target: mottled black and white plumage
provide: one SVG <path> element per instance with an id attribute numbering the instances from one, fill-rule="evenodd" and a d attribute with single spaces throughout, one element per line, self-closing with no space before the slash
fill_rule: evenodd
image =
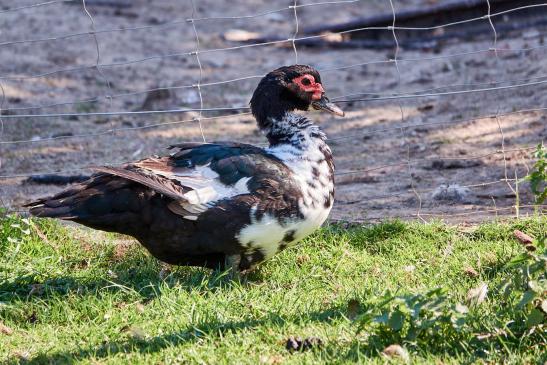
<path id="1" fill-rule="evenodd" d="M 342 111 L 325 98 L 318 72 L 309 66 L 295 65 L 280 68 L 271 72 L 262 79 L 252 97 L 251 108 L 259 127 L 266 135 L 270 145 L 266 148 L 231 142 L 205 143 L 183 143 L 170 147 L 173 153 L 164 157 L 153 157 L 116 167 L 101 167 L 89 180 L 74 186 L 54 196 L 28 204 L 33 215 L 71 220 L 93 228 L 131 235 L 141 242 L 155 257 L 169 264 L 202 266 L 212 268 L 232 267 L 240 271 L 248 270 L 311 233 L 325 221 L 333 204 L 334 192 L 334 165 L 325 134 L 307 118 L 295 113 L 294 110 L 307 110 L 311 106 L 341 115 Z"/>

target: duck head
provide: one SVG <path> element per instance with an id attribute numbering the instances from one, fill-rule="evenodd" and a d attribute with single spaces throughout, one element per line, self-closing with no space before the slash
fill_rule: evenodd
<path id="1" fill-rule="evenodd" d="M 307 65 L 293 65 L 291 66 L 285 66 L 272 71 L 263 77 L 254 92 L 250 102 L 251 110 L 256 119 L 260 130 L 269 129 L 276 120 L 280 120 L 289 112 L 296 110 L 306 111 L 312 107 L 313 109 L 326 111 L 335 115 L 344 116 L 344 112 L 337 106 L 329 101 L 325 95 L 325 91 L 321 83 L 321 78 L 317 70 Z"/>

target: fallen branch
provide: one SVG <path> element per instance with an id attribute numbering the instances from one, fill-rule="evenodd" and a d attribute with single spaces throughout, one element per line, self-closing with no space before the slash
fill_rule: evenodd
<path id="1" fill-rule="evenodd" d="M 483 0 L 452 0 L 429 6 L 421 6 L 416 8 L 396 10 L 396 25 L 402 28 L 397 30 L 399 46 L 406 49 L 437 49 L 451 39 L 470 39 L 486 35 L 491 37 L 490 23 L 482 21 L 470 22 L 463 27 L 439 27 L 440 20 L 447 24 L 461 22 L 470 19 L 479 19 L 487 14 L 487 3 Z M 388 49 L 396 47 L 391 32 L 386 32 L 393 23 L 393 12 L 387 12 L 382 14 L 366 17 L 357 18 L 348 22 L 317 26 L 307 28 L 301 33 L 305 36 L 323 35 L 321 39 L 311 38 L 296 39 L 295 43 L 300 46 L 314 47 Z M 499 34 L 547 25 L 547 18 L 540 13 L 545 9 L 538 8 L 524 8 L 492 19 Z M 490 0 L 492 14 L 522 7 L 545 4 L 540 0 Z M 276 35 L 260 35 L 255 33 L 247 32 L 245 37 L 239 37 L 238 42 L 261 42 L 282 41 L 287 39 Z M 403 29 L 412 27 L 425 28 L 422 32 Z M 288 42 L 284 46 L 292 47 L 292 43 Z"/>

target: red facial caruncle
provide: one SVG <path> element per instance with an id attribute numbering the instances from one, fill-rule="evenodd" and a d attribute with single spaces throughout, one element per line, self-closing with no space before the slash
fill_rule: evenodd
<path id="1" fill-rule="evenodd" d="M 315 78 L 310 74 L 307 74 L 297 77 L 292 80 L 302 91 L 307 92 L 313 92 L 311 99 L 315 101 L 321 99 L 322 95 L 325 91 L 320 83 L 315 82 Z"/>

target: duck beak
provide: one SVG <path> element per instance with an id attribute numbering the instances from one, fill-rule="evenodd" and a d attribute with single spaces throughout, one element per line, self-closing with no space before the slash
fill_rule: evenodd
<path id="1" fill-rule="evenodd" d="M 319 110 L 323 110 L 335 115 L 342 116 L 342 118 L 345 114 L 343 110 L 333 103 L 329 101 L 329 100 L 326 96 L 322 96 L 321 99 L 312 102 L 311 104 L 314 109 Z"/>

